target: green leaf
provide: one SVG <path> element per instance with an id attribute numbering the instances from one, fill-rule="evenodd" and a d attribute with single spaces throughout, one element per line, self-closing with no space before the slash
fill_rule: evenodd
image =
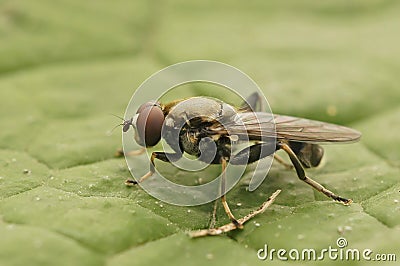
<path id="1" fill-rule="evenodd" d="M 2 265 L 78 265 L 98 265 L 102 263 L 102 256 L 93 251 L 87 249 L 79 243 L 72 239 L 45 229 L 27 225 L 19 225 L 0 223 L 0 231 L 2 238 L 0 245 L 0 256 Z"/>
<path id="2" fill-rule="evenodd" d="M 400 137 L 399 80 L 400 40 L 396 34 L 400 22 L 398 2 L 389 0 L 323 1 L 261 1 L 243 2 L 221 1 L 103 1 L 89 2 L 73 0 L 5 1 L 0 3 L 0 265 L 264 265 L 271 262 L 257 259 L 257 252 L 267 245 L 269 249 L 313 249 L 320 251 L 329 247 L 337 248 L 337 239 L 344 236 L 350 249 L 371 249 L 374 255 L 380 253 L 400 255 Z M 226 197 L 235 217 L 241 217 L 256 209 L 277 189 L 283 190 L 271 207 L 245 224 L 244 229 L 213 237 L 191 239 L 186 232 L 209 227 L 214 203 L 188 207 L 173 206 L 155 199 L 139 187 L 126 187 L 123 182 L 131 176 L 125 161 L 113 155 L 122 144 L 119 128 L 110 134 L 110 130 L 122 121 L 109 114 L 122 115 L 134 91 L 150 75 L 171 64 L 192 59 L 209 59 L 231 64 L 248 74 L 263 90 L 274 113 L 303 117 L 350 126 L 361 131 L 363 135 L 360 143 L 324 146 L 325 152 L 321 167 L 306 169 L 307 175 L 341 196 L 354 199 L 351 207 L 335 203 L 299 180 L 294 172 L 275 162 L 266 179 L 255 192 L 247 191 L 252 165 L 237 185 Z M 157 162 L 157 168 L 168 177 L 183 184 L 193 185 L 206 181 L 220 173 L 220 165 L 212 166 L 202 172 L 190 174 L 176 169 L 167 163 Z M 201 95 L 218 94 L 217 87 L 209 84 L 187 84 L 164 96 L 165 101 L 196 94 Z M 215 221 L 220 225 L 230 222 L 219 202 Z M 275 255 L 273 264 L 300 265 L 305 261 L 280 261 Z M 364 265 L 366 260 L 341 262 L 347 265 Z M 324 264 L 333 265 L 339 261 L 325 257 Z M 221 96 L 227 101 L 235 99 L 221 92 Z M 147 170 L 148 162 L 143 160 L 143 168 Z M 286 154 L 279 153 L 286 161 Z"/>
<path id="3" fill-rule="evenodd" d="M 5 222 L 17 224 L 25 224 L 28 220 L 30 225 L 44 227 L 51 231 L 54 231 L 73 239 L 82 244 L 94 250 L 104 253 L 114 253 L 125 249 L 130 246 L 140 244 L 158 238 L 163 237 L 176 231 L 174 225 L 165 219 L 153 214 L 152 212 L 139 206 L 132 205 L 128 200 L 111 197 L 107 198 L 101 197 L 94 197 L 82 198 L 74 194 L 47 187 L 40 187 L 25 193 L 20 194 L 9 199 L 4 200 L 0 208 Z M 157 231 L 152 230 L 157 227 Z"/>

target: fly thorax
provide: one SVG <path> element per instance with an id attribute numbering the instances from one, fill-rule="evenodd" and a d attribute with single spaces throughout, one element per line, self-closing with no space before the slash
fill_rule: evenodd
<path id="1" fill-rule="evenodd" d="M 198 133 L 183 128 L 181 131 L 180 136 L 180 140 L 183 150 L 189 154 L 194 155 L 198 157 L 201 154 L 199 146 L 200 139 L 198 137 Z"/>

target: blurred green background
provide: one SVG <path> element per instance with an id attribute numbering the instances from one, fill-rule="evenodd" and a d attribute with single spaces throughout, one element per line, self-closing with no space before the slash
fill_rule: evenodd
<path id="1" fill-rule="evenodd" d="M 297 1 L 152 1 L 0 0 L 0 265 L 205 265 L 253 265 L 270 263 L 257 260 L 257 250 L 268 244 L 269 248 L 313 248 L 320 250 L 329 246 L 336 247 L 336 239 L 341 236 L 347 239 L 349 248 L 371 248 L 375 253 L 395 253 L 399 261 L 400 231 L 400 152 L 400 91 L 399 87 L 400 55 L 400 3 L 394 0 L 318 1 L 305 0 Z M 233 65 L 251 76 L 264 91 L 274 112 L 343 124 L 362 130 L 363 138 L 359 144 L 326 146 L 326 159 L 322 168 L 308 170 L 309 175 L 339 194 L 354 199 L 354 205 L 347 207 L 333 203 L 297 180 L 295 173 L 274 164 L 268 178 L 258 190 L 252 193 L 246 191 L 246 179 L 227 195 L 233 211 L 239 217 L 254 209 L 277 188 L 284 190 L 271 208 L 246 225 L 244 230 L 217 237 L 190 239 L 184 232 L 208 227 L 213 204 L 190 208 L 173 206 L 157 201 L 138 188 L 128 189 L 122 183 L 130 174 L 123 159 L 114 158 L 114 152 L 121 144 L 121 136 L 116 131 L 111 137 L 106 133 L 119 121 L 108 113 L 122 114 L 134 90 L 151 74 L 171 64 L 192 59 L 216 60 Z M 220 226 L 228 221 L 220 207 L 217 221 Z M 184 173 L 177 173 L 161 162 L 159 166 L 184 179 Z M 364 261 L 347 261 L 347 265 L 364 265 Z M 300 264 L 275 260 L 283 265 Z M 393 261 L 378 265 L 396 265 Z M 327 265 L 336 261 L 324 260 Z"/>

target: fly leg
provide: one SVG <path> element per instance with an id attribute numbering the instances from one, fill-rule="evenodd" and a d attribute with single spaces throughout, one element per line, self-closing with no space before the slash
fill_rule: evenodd
<path id="1" fill-rule="evenodd" d="M 129 179 L 124 182 L 128 186 L 132 186 L 142 182 L 154 174 L 155 170 L 155 164 L 153 160 L 158 159 L 165 162 L 173 162 L 178 160 L 182 157 L 182 153 L 174 153 L 156 152 L 152 152 L 150 159 L 150 170 L 137 181 L 135 180 Z"/>
<path id="2" fill-rule="evenodd" d="M 232 222 L 225 225 L 221 226 L 217 228 L 212 228 L 195 231 L 188 233 L 192 237 L 198 237 L 210 235 L 218 235 L 237 229 L 236 225 Z M 258 214 L 263 213 L 274 201 L 281 191 L 282 190 L 277 190 L 256 210 L 241 218 L 237 221 L 242 225 Z"/>
<path id="3" fill-rule="evenodd" d="M 274 153 L 276 147 L 275 142 L 270 142 L 262 143 L 258 143 L 251 146 L 247 147 L 240 151 L 231 158 L 230 161 L 233 165 L 245 165 L 254 162 L 270 155 Z M 226 202 L 225 195 L 225 176 L 226 160 L 222 158 L 222 168 L 223 172 L 222 176 L 221 189 L 223 196 L 221 197 L 223 206 L 224 206 L 226 212 L 231 220 L 238 228 L 242 228 L 242 224 L 238 223 L 236 219 L 233 216 Z"/>
<path id="4" fill-rule="evenodd" d="M 223 172 L 222 174 L 221 189 L 221 198 L 225 211 L 230 219 L 231 219 L 231 223 L 221 226 L 217 228 L 213 228 L 211 225 L 209 229 L 201 230 L 189 233 L 191 237 L 197 237 L 209 235 L 217 235 L 234 230 L 238 228 L 243 228 L 243 224 L 255 216 L 259 214 L 264 212 L 274 201 L 281 191 L 279 189 L 275 192 L 256 210 L 251 212 L 247 215 L 240 219 L 236 219 L 233 215 L 226 201 L 225 192 L 225 178 L 226 180 L 225 172 L 227 161 L 226 159 L 222 159 L 221 163 Z M 245 148 L 239 152 L 230 159 L 230 163 L 237 165 L 245 165 L 256 161 L 260 159 L 273 154 L 276 148 L 275 142 L 269 142 L 265 143 L 258 143 L 251 146 Z"/>
<path id="5" fill-rule="evenodd" d="M 227 160 L 223 158 L 221 160 L 222 169 L 221 182 L 221 194 L 222 194 L 221 198 L 222 204 L 226 213 L 230 219 L 233 224 L 234 224 L 236 228 L 238 228 L 242 229 L 243 227 L 243 225 L 239 223 L 232 213 L 228 204 L 226 201 L 226 192 L 225 188 L 226 180 L 226 172 Z"/>
<path id="6" fill-rule="evenodd" d="M 122 148 L 117 149 L 116 154 L 115 152 L 115 157 L 121 157 L 125 155 L 126 156 L 137 156 L 142 154 L 147 150 L 145 149 L 147 148 L 143 147 L 137 150 L 130 151 L 126 153 L 125 154 Z"/>
<path id="7" fill-rule="evenodd" d="M 282 165 L 287 169 L 294 169 L 294 166 L 293 165 L 286 162 L 283 158 L 276 154 L 274 154 L 274 160 L 275 160 Z"/>
<path id="8" fill-rule="evenodd" d="M 216 220 L 216 215 L 218 204 L 218 200 L 216 200 L 215 199 L 214 204 L 212 215 L 210 221 L 209 229 L 213 229 L 215 228 Z"/>
<path id="9" fill-rule="evenodd" d="M 306 183 L 318 191 L 335 200 L 336 201 L 343 203 L 344 205 L 348 205 L 351 204 L 352 200 L 341 197 L 335 194 L 321 185 L 317 182 L 306 176 L 305 173 L 304 169 L 301 164 L 298 158 L 291 148 L 290 149 L 289 145 L 283 143 L 279 143 L 277 148 L 280 149 L 284 150 L 288 155 L 293 165 L 300 180 L 304 181 Z"/>
<path id="10" fill-rule="evenodd" d="M 270 138 L 270 141 L 258 143 L 243 149 L 237 153 L 230 159 L 230 163 L 234 165 L 244 165 L 249 164 L 271 155 L 275 152 L 276 148 L 276 144 L 274 140 Z M 258 214 L 263 212 L 266 208 L 260 207 L 260 209 L 251 213 L 248 219 Z M 272 199 L 270 197 L 263 205 L 268 204 L 266 203 Z M 280 190 L 278 193 L 279 194 Z"/>

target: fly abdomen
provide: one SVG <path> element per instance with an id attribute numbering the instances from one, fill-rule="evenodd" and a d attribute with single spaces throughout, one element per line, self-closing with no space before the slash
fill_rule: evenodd
<path id="1" fill-rule="evenodd" d="M 290 147 L 297 156 L 299 159 L 302 165 L 307 168 L 316 167 L 319 165 L 322 159 L 324 152 L 323 148 L 320 145 L 308 143 L 289 141 L 289 145 Z"/>

